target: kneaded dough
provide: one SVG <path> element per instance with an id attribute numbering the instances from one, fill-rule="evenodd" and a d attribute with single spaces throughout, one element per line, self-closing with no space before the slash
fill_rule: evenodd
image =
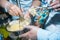
<path id="1" fill-rule="evenodd" d="M 20 31 L 24 29 L 24 27 L 22 27 L 30 24 L 30 21 L 28 20 L 21 21 L 19 25 L 19 20 L 14 20 L 16 21 L 13 21 L 9 23 L 10 27 L 7 27 L 7 30 L 10 31 Z"/>

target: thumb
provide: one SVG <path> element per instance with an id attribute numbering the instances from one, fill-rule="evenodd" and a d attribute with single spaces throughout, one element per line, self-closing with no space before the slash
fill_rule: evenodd
<path id="1" fill-rule="evenodd" d="M 30 29 L 30 30 L 36 27 L 37 26 L 28 25 L 23 27 L 29 29 Z"/>

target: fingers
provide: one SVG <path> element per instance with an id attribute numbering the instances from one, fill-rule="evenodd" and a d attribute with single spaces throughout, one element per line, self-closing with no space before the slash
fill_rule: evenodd
<path id="1" fill-rule="evenodd" d="M 40 29 L 34 26 L 28 26 L 24 28 L 30 28 L 31 30 L 21 35 L 19 35 L 20 39 L 22 37 L 25 37 L 31 39 L 35 39 L 37 36 L 37 31 Z"/>
<path id="2" fill-rule="evenodd" d="M 24 18 L 27 19 L 31 18 L 30 17 L 30 15 L 31 14 L 28 13 L 24 14 Z"/>
<path id="3" fill-rule="evenodd" d="M 31 25 L 27 25 L 29 26 L 24 26 L 24 28 L 31 29 L 32 29 Z"/>
<path id="4" fill-rule="evenodd" d="M 30 32 L 30 31 L 21 35 L 19 35 L 20 39 L 22 37 L 28 37 L 28 36 Z"/>
<path id="5" fill-rule="evenodd" d="M 19 35 L 20 38 L 23 37 L 30 39 L 36 39 L 37 38 L 37 34 L 36 30 L 30 30 L 30 31 L 21 35 Z"/>
<path id="6" fill-rule="evenodd" d="M 14 12 L 12 13 L 16 15 L 14 16 L 18 16 L 18 13 L 16 9 L 15 8 L 17 7 L 11 7 L 11 10 Z"/>
<path id="7" fill-rule="evenodd" d="M 53 9 L 60 8 L 60 4 L 57 4 L 51 7 L 55 8 Z"/>
<path id="8" fill-rule="evenodd" d="M 10 15 L 16 16 L 23 15 L 21 10 L 20 9 L 20 8 L 15 5 L 11 4 L 8 8 L 8 13 L 9 11 Z"/>
<path id="9" fill-rule="evenodd" d="M 60 1 L 58 0 L 54 1 L 56 2 L 51 3 L 52 8 L 56 9 L 55 10 L 55 11 L 60 10 Z"/>
<path id="10" fill-rule="evenodd" d="M 16 10 L 18 13 L 18 15 L 23 15 L 22 12 L 22 10 L 16 6 L 15 5 Z"/>
<path id="11" fill-rule="evenodd" d="M 30 29 L 30 30 L 38 26 L 27 25 L 29 26 L 24 26 L 24 28 Z"/>
<path id="12" fill-rule="evenodd" d="M 51 5 L 54 9 L 60 7 L 60 1 L 58 0 L 54 1 L 56 2 L 51 3 Z"/>
<path id="13" fill-rule="evenodd" d="M 31 38 L 33 35 L 34 37 L 32 30 L 28 32 L 18 36 L 21 38 L 22 37 Z"/>
<path id="14" fill-rule="evenodd" d="M 54 1 L 56 2 L 52 2 L 51 5 L 52 6 L 53 6 L 59 3 L 58 1 Z"/>
<path id="15" fill-rule="evenodd" d="M 8 11 L 10 15 L 16 16 L 16 14 L 11 10 Z"/>

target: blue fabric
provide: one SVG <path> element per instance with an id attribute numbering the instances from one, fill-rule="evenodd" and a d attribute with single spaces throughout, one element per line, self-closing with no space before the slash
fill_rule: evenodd
<path id="1" fill-rule="evenodd" d="M 17 5 L 18 2 L 18 6 L 19 8 L 21 4 L 21 8 L 25 9 L 25 10 L 29 8 L 31 5 L 33 0 L 9 0 L 9 2 L 10 2 Z"/>
<path id="2" fill-rule="evenodd" d="M 38 35 L 37 38 L 39 40 L 60 40 L 60 32 L 53 32 L 41 29 L 39 29 L 37 35 Z"/>
<path id="3" fill-rule="evenodd" d="M 48 40 L 48 38 L 52 33 L 46 30 L 40 29 L 39 28 L 37 35 L 37 39 L 40 40 Z"/>

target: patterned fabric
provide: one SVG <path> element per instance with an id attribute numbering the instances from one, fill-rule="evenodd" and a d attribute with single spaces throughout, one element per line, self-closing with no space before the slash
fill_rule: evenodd
<path id="1" fill-rule="evenodd" d="M 40 24 L 44 24 L 45 21 L 48 16 L 49 12 L 47 8 L 45 7 L 41 7 L 39 8 L 32 8 L 28 11 L 32 14 L 30 15 L 33 15 L 34 22 L 38 22 Z"/>
<path id="2" fill-rule="evenodd" d="M 34 21 L 38 21 L 40 25 L 41 24 L 44 24 L 46 19 L 47 19 L 49 12 L 47 8 L 43 7 L 41 9 L 40 7 L 37 11 L 37 13 L 34 19 Z M 41 18 L 38 18 L 39 17 Z"/>
<path id="3" fill-rule="evenodd" d="M 18 5 L 18 7 L 20 7 L 24 9 L 24 10 L 28 9 L 31 5 L 33 0 L 10 0 L 8 1 L 14 4 Z"/>

